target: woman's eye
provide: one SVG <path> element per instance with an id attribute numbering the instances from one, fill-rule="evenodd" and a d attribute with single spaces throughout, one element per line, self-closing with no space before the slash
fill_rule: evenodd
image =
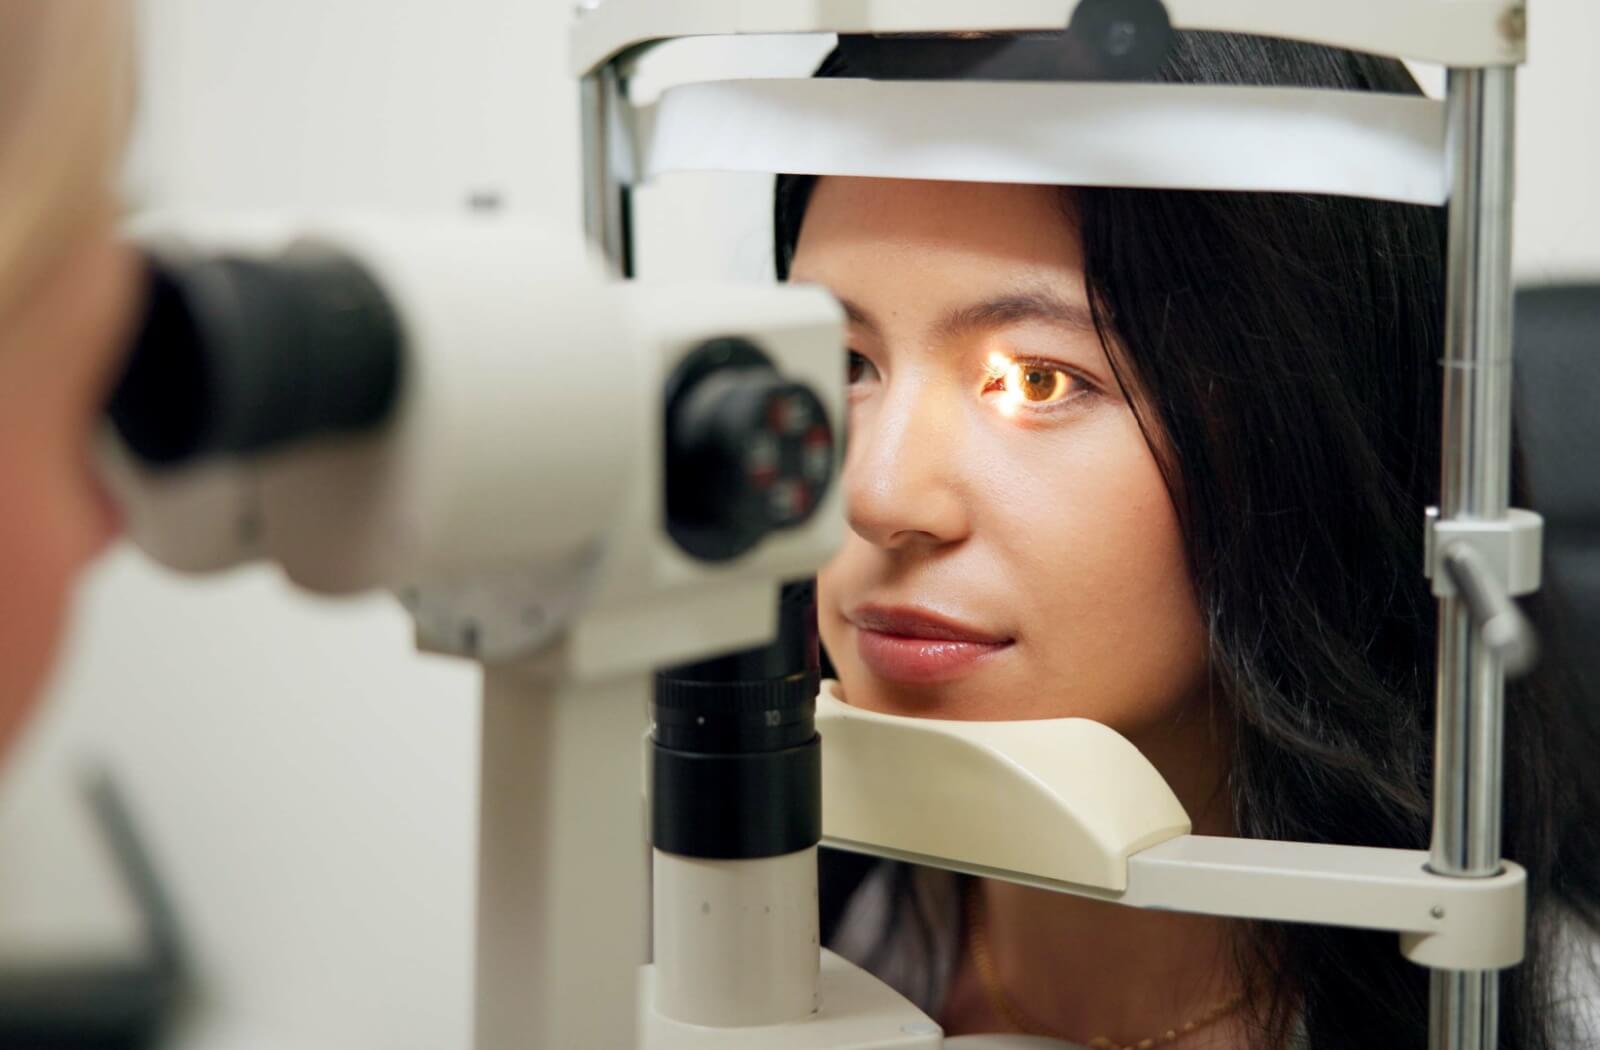
<path id="1" fill-rule="evenodd" d="M 876 366 L 864 356 L 854 351 L 847 350 L 847 381 L 851 386 L 877 376 Z"/>
<path id="2" fill-rule="evenodd" d="M 999 409 L 1010 416 L 1022 405 L 1043 408 L 1074 399 L 1086 385 L 1078 376 L 1062 367 L 1035 361 L 1018 361 L 997 353 L 991 356 L 987 364 L 987 382 L 983 392 L 997 392 Z"/>
<path id="3" fill-rule="evenodd" d="M 1026 403 L 1046 403 L 1058 400 L 1067 393 L 1071 385 L 1071 377 L 1061 369 L 1029 364 L 1018 365 L 1015 375 L 1009 380 Z"/>

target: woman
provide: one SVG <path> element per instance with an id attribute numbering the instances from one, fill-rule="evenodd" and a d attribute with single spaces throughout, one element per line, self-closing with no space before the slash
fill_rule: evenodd
<path id="1" fill-rule="evenodd" d="M 1306 196 L 1080 189 L 783 176 L 777 185 L 776 224 L 779 275 L 829 286 L 849 313 L 851 441 L 844 475 L 851 534 L 818 579 L 819 632 L 849 703 L 902 714 L 979 719 L 1087 716 L 1120 730 L 1164 773 L 1201 833 L 1425 849 L 1429 841 L 1436 605 L 1421 571 L 1422 509 L 1438 501 L 1444 218 L 1435 208 Z M 1144 912 L 1025 888 L 885 865 L 857 889 L 833 942 L 919 999 L 953 1033 L 1023 1030 L 1096 1046 L 1371 1048 L 1425 1045 L 1428 973 L 1402 958 L 1392 935 Z M 1578 980 L 1567 969 L 1594 933 L 1600 870 L 1592 822 L 1594 731 L 1575 714 L 1576 694 L 1545 671 L 1509 691 L 1504 853 L 1530 869 L 1529 957 L 1502 981 L 1501 1048 L 1575 1046 L 1560 1000 Z M 1322 48 L 1215 34 L 1183 34 L 1160 79 L 1416 92 L 1401 64 Z M 836 50 L 819 75 L 891 76 L 920 46 L 908 41 L 858 62 Z"/>
<path id="2" fill-rule="evenodd" d="M 118 210 L 111 185 L 123 136 L 128 28 L 122 7 L 108 0 L 0 0 L 0 494 L 0 751 L 3 757 L 52 663 L 74 577 L 116 532 L 115 517 L 91 468 L 91 442 L 106 394 L 119 366 L 119 336 L 129 318 L 138 271 L 128 252 L 112 239 Z"/>

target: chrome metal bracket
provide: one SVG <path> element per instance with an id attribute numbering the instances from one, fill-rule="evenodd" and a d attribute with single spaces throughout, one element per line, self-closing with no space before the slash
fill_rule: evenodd
<path id="1" fill-rule="evenodd" d="M 1543 519 L 1532 511 L 1509 509 L 1506 518 L 1486 520 L 1461 519 L 1439 520 L 1437 508 L 1429 508 L 1425 546 L 1425 572 L 1432 581 L 1434 594 L 1441 598 L 1459 598 L 1465 603 L 1485 645 L 1498 655 L 1507 676 L 1527 672 L 1538 660 L 1537 634 L 1512 598 L 1537 591 L 1540 587 Z"/>
<path id="2" fill-rule="evenodd" d="M 1458 597 L 1459 591 L 1454 578 L 1459 574 L 1442 564 L 1463 546 L 1473 549 L 1505 593 L 1512 597 L 1533 593 L 1541 587 L 1543 518 L 1535 512 L 1519 509 L 1508 510 L 1506 518 L 1493 520 L 1440 519 L 1438 508 L 1430 507 L 1427 511 L 1424 560 L 1424 573 L 1431 580 L 1434 596 L 1442 598 Z"/>

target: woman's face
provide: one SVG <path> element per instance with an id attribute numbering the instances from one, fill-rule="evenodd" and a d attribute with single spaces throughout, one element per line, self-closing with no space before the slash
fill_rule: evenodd
<path id="1" fill-rule="evenodd" d="M 846 305 L 851 369 L 848 452 L 844 471 L 849 529 L 843 547 L 819 575 L 819 629 L 851 704 L 892 713 L 960 719 L 1092 718 L 1136 740 L 1169 725 L 1205 689 L 1205 633 L 1189 578 L 1175 512 L 1158 466 L 1090 323 L 1078 238 L 1056 188 L 827 177 L 818 181 L 807 212 L 790 279 L 823 284 Z"/>
<path id="2" fill-rule="evenodd" d="M 105 398 L 120 363 L 121 336 L 130 314 L 137 269 L 127 251 L 114 243 L 108 223 L 86 234 L 18 308 L 0 318 L 0 546 L 0 756 L 5 750 L 50 666 L 74 579 L 81 568 L 115 536 L 116 516 L 92 469 L 91 443 Z"/>

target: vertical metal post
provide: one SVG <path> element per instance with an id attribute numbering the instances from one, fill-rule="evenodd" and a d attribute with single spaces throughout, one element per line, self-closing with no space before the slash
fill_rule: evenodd
<path id="1" fill-rule="evenodd" d="M 1506 517 L 1509 500 L 1511 417 L 1511 225 L 1513 196 L 1515 69 L 1450 70 L 1447 96 L 1448 148 L 1452 171 L 1445 359 L 1441 519 L 1497 520 Z M 1440 602 L 1433 838 L 1430 865 L 1440 875 L 1481 878 L 1500 871 L 1504 672 L 1498 656 L 1484 643 L 1463 600 L 1449 597 Z M 1493 1050 L 1498 1037 L 1498 971 L 1436 972 L 1431 976 L 1431 1050 Z"/>
<path id="2" fill-rule="evenodd" d="M 474 1035 L 475 1050 L 549 1050 L 587 1048 L 630 1050 L 637 1045 L 637 974 L 645 960 L 647 887 L 641 744 L 653 676 L 631 673 L 599 681 L 579 681 L 563 671 L 563 655 L 549 652 L 541 663 L 484 669 Z"/>
<path id="3" fill-rule="evenodd" d="M 585 232 L 604 252 L 620 276 L 630 279 L 634 274 L 631 228 L 631 190 L 622 175 L 624 158 L 619 156 L 621 107 L 626 105 L 623 83 L 614 61 L 581 79 L 579 84 Z"/>

